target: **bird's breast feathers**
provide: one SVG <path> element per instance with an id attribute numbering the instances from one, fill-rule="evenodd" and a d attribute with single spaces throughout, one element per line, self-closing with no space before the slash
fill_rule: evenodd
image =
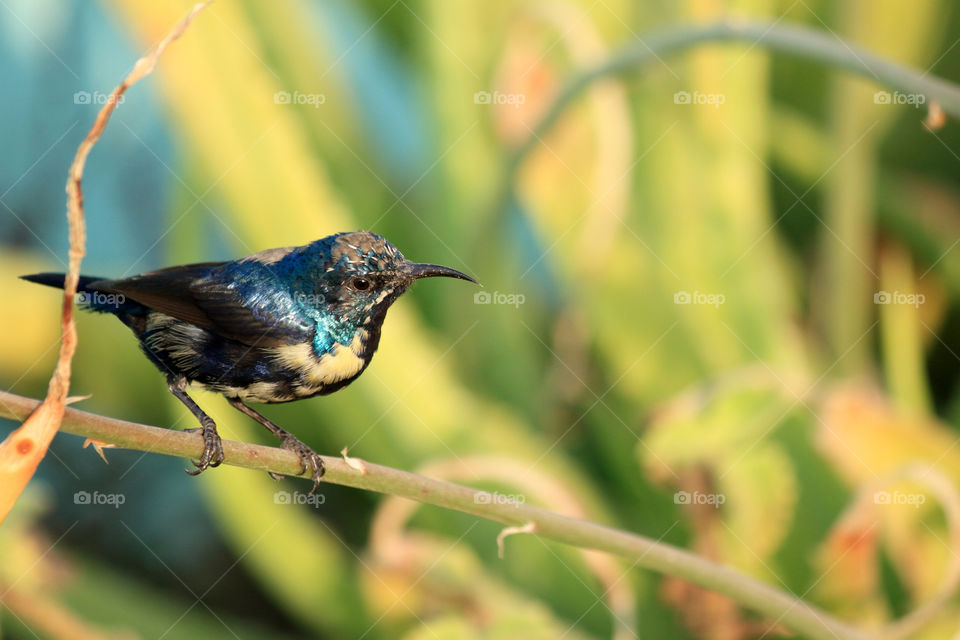
<path id="1" fill-rule="evenodd" d="M 348 345 L 337 341 L 323 351 L 311 341 L 277 346 L 249 346 L 214 334 L 200 327 L 154 312 L 149 315 L 142 338 L 143 349 L 163 370 L 182 375 L 198 386 L 252 402 L 284 402 L 329 393 L 343 387 L 363 372 L 372 355 L 371 334 L 363 328 L 356 329 Z"/>
<path id="2" fill-rule="evenodd" d="M 347 381 L 359 375 L 367 364 L 367 360 L 363 356 L 368 335 L 364 329 L 358 329 L 349 345 L 335 343 L 330 350 L 322 354 L 317 354 L 312 343 L 304 343 L 274 347 L 267 350 L 278 365 L 287 370 L 296 372 L 306 390 L 313 388 L 319 391 L 326 387 Z"/>

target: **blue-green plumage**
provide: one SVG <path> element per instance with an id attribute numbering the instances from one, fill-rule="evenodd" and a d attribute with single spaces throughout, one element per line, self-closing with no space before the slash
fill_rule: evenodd
<path id="1" fill-rule="evenodd" d="M 235 261 L 174 267 L 120 280 L 81 277 L 78 297 L 80 304 L 96 312 L 112 313 L 132 329 L 147 357 L 166 375 L 171 391 L 194 411 L 203 426 L 207 449 L 197 468 L 216 465 L 223 459 L 213 422 L 186 395 L 184 388 L 189 382 L 221 393 L 236 407 L 262 423 L 300 453 L 319 479 L 316 454 L 248 407 L 243 402 L 278 403 L 331 393 L 350 383 L 365 370 L 377 348 L 387 308 L 418 278 L 441 276 L 474 280 L 450 268 L 409 262 L 384 237 L 364 231 L 332 235 L 303 246 L 267 250 Z M 62 288 L 63 274 L 35 274 L 23 279 Z"/>

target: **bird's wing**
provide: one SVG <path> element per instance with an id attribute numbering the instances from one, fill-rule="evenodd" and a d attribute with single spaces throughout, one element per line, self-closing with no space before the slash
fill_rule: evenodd
<path id="1" fill-rule="evenodd" d="M 210 270 L 225 264 L 221 262 L 209 262 L 167 268 L 128 278 L 111 280 L 107 279 L 94 281 L 87 286 L 101 292 L 121 294 L 148 307 L 177 318 L 205 328 L 212 328 L 211 320 L 191 296 L 189 286 L 196 280 L 208 274 Z"/>
<path id="2" fill-rule="evenodd" d="M 222 268 L 232 266 L 237 263 L 201 263 L 164 269 L 125 279 L 96 281 L 91 285 L 99 291 L 119 293 L 152 309 L 198 326 L 227 338 L 252 346 L 267 347 L 306 341 L 312 338 L 312 325 L 299 319 L 285 294 L 267 286 L 246 285 L 235 278 L 236 271 Z"/>

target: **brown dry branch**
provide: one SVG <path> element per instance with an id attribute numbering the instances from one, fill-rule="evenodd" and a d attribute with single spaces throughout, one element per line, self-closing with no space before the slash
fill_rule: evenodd
<path id="1" fill-rule="evenodd" d="M 189 14 L 149 53 L 137 61 L 132 71 L 111 93 L 88 134 L 79 146 L 69 172 L 66 186 L 70 249 L 68 270 L 65 279 L 61 318 L 62 340 L 57 364 L 49 383 L 46 399 L 0 445 L 0 523 L 2 523 L 34 473 L 62 422 L 67 403 L 71 374 L 71 364 L 78 343 L 73 313 L 75 296 L 77 291 L 81 261 L 85 253 L 86 232 L 83 207 L 82 179 L 86 161 L 92 149 L 101 136 L 119 100 L 128 88 L 151 72 L 165 49 L 182 34 L 198 12 L 209 3 L 196 4 Z"/>

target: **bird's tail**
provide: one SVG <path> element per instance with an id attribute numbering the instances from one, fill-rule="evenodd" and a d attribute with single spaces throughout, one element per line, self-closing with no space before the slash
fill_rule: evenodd
<path id="1" fill-rule="evenodd" d="M 119 315 L 137 311 L 141 308 L 137 303 L 126 300 L 124 296 L 120 294 L 99 291 L 93 283 L 104 280 L 103 278 L 80 275 L 78 283 L 76 301 L 78 305 L 91 311 L 113 313 Z M 63 289 L 64 285 L 65 273 L 39 273 L 19 276 L 24 280 L 56 288 Z"/>
<path id="2" fill-rule="evenodd" d="M 64 289 L 65 273 L 37 273 L 39 274 L 22 275 L 20 278 L 27 281 L 61 289 Z M 79 279 L 78 292 L 90 292 L 89 285 L 98 280 L 103 280 L 100 278 L 80 275 Z"/>

